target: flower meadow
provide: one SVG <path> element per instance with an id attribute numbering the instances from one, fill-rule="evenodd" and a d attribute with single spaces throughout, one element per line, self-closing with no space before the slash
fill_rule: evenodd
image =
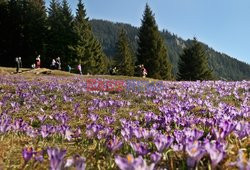
<path id="1" fill-rule="evenodd" d="M 148 170 L 159 169 L 235 169 L 250 170 L 250 81 L 235 82 L 214 81 L 180 82 L 161 82 L 161 90 L 129 90 L 125 88 L 121 91 L 87 91 L 87 80 L 82 77 L 67 77 L 45 76 L 29 77 L 13 76 L 0 76 L 0 169 L 50 169 L 54 170 L 67 169 L 94 169 Z"/>

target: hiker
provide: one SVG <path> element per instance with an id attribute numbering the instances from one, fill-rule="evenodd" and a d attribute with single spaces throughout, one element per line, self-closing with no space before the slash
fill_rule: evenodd
<path id="1" fill-rule="evenodd" d="M 54 69 L 56 68 L 56 63 L 55 59 L 52 59 L 51 68 Z"/>
<path id="2" fill-rule="evenodd" d="M 110 75 L 116 75 L 118 70 L 117 69 L 116 67 L 112 68 L 112 66 L 109 71 L 110 73 Z"/>
<path id="3" fill-rule="evenodd" d="M 33 69 L 35 69 L 36 65 L 37 64 L 32 64 L 31 67 Z"/>
<path id="4" fill-rule="evenodd" d="M 15 58 L 16 66 L 16 73 L 20 72 L 19 71 L 20 65 L 19 58 L 17 57 Z"/>
<path id="5" fill-rule="evenodd" d="M 141 70 L 141 75 L 144 79 L 146 77 L 147 73 L 147 71 L 143 64 L 139 66 Z"/>
<path id="6" fill-rule="evenodd" d="M 58 67 L 55 67 L 59 70 L 61 70 L 61 64 L 60 57 L 57 57 L 56 60 L 56 66 Z"/>
<path id="7" fill-rule="evenodd" d="M 67 69 L 69 73 L 70 73 L 72 69 L 70 65 L 67 65 Z"/>
<path id="8" fill-rule="evenodd" d="M 110 75 L 113 75 L 113 68 L 111 66 L 109 70 Z"/>
<path id="9" fill-rule="evenodd" d="M 35 65 L 36 63 L 36 68 L 40 68 L 41 65 L 40 56 L 39 54 L 38 57 L 36 58 L 36 62 Z"/>
<path id="10" fill-rule="evenodd" d="M 143 68 L 143 73 L 142 71 L 143 77 L 144 79 L 147 75 L 147 71 L 146 68 Z"/>
<path id="11" fill-rule="evenodd" d="M 22 62 L 21 57 L 18 58 L 19 62 L 20 68 L 22 68 Z"/>
<path id="12" fill-rule="evenodd" d="M 79 71 L 79 72 L 82 76 L 82 70 L 81 65 L 80 63 L 77 67 Z"/>

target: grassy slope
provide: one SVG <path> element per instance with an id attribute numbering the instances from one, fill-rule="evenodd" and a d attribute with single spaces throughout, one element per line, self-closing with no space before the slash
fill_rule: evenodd
<path id="1" fill-rule="evenodd" d="M 0 169 L 8 168 L 11 169 L 22 169 L 24 162 L 22 158 L 21 151 L 24 147 L 31 146 L 36 150 L 52 146 L 56 146 L 60 148 L 67 148 L 67 152 L 66 159 L 77 153 L 86 157 L 88 169 L 105 169 L 109 168 L 113 169 L 117 168 L 114 162 L 114 154 L 107 150 L 105 140 L 97 140 L 99 139 L 88 140 L 85 134 L 83 134 L 81 138 L 68 142 L 60 136 L 56 135 L 55 136 L 43 139 L 41 137 L 33 139 L 22 134 L 9 133 L 1 137 L 0 142 L 1 149 L 0 150 Z M 107 95 L 84 94 L 80 93 L 73 96 L 75 102 L 81 103 L 80 107 L 83 116 L 81 119 L 73 114 L 73 104 L 69 102 L 63 102 L 63 91 L 56 92 L 52 91 L 47 92 L 45 91 L 35 95 L 39 96 L 43 95 L 48 96 L 51 94 L 59 96 L 58 97 L 55 102 L 59 111 L 67 111 L 71 117 L 69 124 L 73 129 L 80 127 L 83 133 L 84 133 L 86 129 L 85 125 L 90 123 L 87 117 L 89 101 L 98 98 L 103 101 L 111 99 L 118 101 L 121 100 L 132 102 L 132 106 L 127 106 L 115 109 L 117 113 L 116 116 L 117 119 L 112 126 L 119 133 L 120 119 L 123 118 L 134 120 L 137 115 L 139 120 L 143 119 L 138 112 L 140 110 L 151 111 L 156 114 L 160 114 L 157 104 L 153 103 L 151 98 L 134 94 L 116 93 L 111 93 Z M 25 107 L 21 107 L 19 112 L 13 116 L 16 118 L 22 118 L 28 122 L 30 117 L 36 118 L 37 115 L 41 113 L 40 108 L 45 110 L 45 114 L 50 115 L 54 110 L 49 106 L 42 104 L 28 111 Z M 44 69 L 40 69 L 40 72 L 47 71 L 52 72 L 48 75 L 52 75 L 57 77 L 64 76 L 75 76 L 83 78 L 101 78 L 125 80 L 129 79 L 146 80 L 138 77 L 114 76 L 81 76 L 61 71 L 48 70 Z M 0 75 L 22 75 L 32 81 L 37 79 L 45 74 L 35 74 L 39 70 L 28 71 L 18 74 L 14 74 L 15 68 L 6 68 L 0 67 Z M 185 161 L 185 159 L 179 159 L 180 155 L 176 153 L 171 153 L 161 164 L 163 167 L 167 165 L 167 169 L 172 169 L 180 168 Z M 226 169 L 226 163 L 227 163 L 236 159 L 237 147 L 248 146 L 246 142 L 250 142 L 247 140 L 239 144 L 237 140 L 232 139 L 231 143 L 235 144 L 225 163 L 219 167 Z M 47 157 L 45 157 L 45 162 L 41 164 L 36 163 L 32 160 L 24 169 L 47 169 L 49 163 Z M 98 123 L 105 124 L 104 117 L 107 116 L 112 116 L 109 109 L 113 108 L 109 108 L 107 109 L 102 109 L 93 111 L 99 115 Z M 119 153 L 121 155 L 125 155 L 133 152 L 128 144 L 125 144 L 123 148 Z M 0 86 L 3 89 L 15 95 L 15 87 Z M 40 127 L 41 123 L 37 120 L 32 123 L 32 127 Z M 56 120 L 49 120 L 47 119 L 45 123 L 52 124 L 57 124 Z M 203 168 L 207 166 L 208 163 L 205 159 Z M 133 112 L 133 116 L 129 116 L 128 112 Z M 34 85 L 34 90 L 41 88 Z M 203 108 L 197 108 L 198 110 L 193 112 L 198 112 Z M 39 103 L 34 101 L 34 105 L 38 105 Z M 232 105 L 236 105 L 234 102 Z"/>

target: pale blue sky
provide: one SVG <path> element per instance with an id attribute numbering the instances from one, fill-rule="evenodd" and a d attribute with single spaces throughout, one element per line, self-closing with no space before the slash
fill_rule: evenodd
<path id="1" fill-rule="evenodd" d="M 129 23 L 134 26 L 140 26 L 143 12 L 147 1 L 155 15 L 156 20 L 160 30 L 165 29 L 176 34 L 180 37 L 186 39 L 196 37 L 201 41 L 207 44 L 214 49 L 220 52 L 222 52 L 240 60 L 250 64 L 250 0 L 83 0 L 89 17 L 91 19 L 102 19 L 117 22 Z M 68 0 L 74 13 L 78 1 L 76 0 Z M 46 0 L 47 4 L 50 0 Z"/>

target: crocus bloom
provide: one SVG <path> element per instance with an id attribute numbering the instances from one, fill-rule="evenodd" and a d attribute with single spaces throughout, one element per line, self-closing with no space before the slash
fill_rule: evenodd
<path id="1" fill-rule="evenodd" d="M 160 153 L 156 152 L 152 153 L 150 156 L 151 160 L 155 163 L 159 162 L 162 156 Z"/>
<path id="2" fill-rule="evenodd" d="M 119 149 L 122 145 L 122 142 L 118 140 L 119 139 L 115 136 L 114 135 L 113 139 L 109 140 L 107 144 L 107 146 L 110 150 L 114 152 L 115 151 Z"/>
<path id="3" fill-rule="evenodd" d="M 207 142 L 205 145 L 205 149 L 206 149 L 210 156 L 210 158 L 212 162 L 212 167 L 216 167 L 219 162 L 223 159 L 225 153 L 224 152 L 221 147 L 219 143 L 211 142 Z"/>
<path id="4" fill-rule="evenodd" d="M 133 155 L 129 154 L 126 158 L 121 158 L 123 157 L 117 156 L 115 157 L 115 161 L 118 166 L 121 170 L 153 170 L 155 165 L 156 164 L 152 164 L 148 166 L 145 160 L 140 156 L 138 158 L 134 158 Z"/>
<path id="5" fill-rule="evenodd" d="M 60 150 L 56 148 L 48 148 L 47 151 L 48 157 L 49 155 L 50 165 L 50 169 L 53 170 L 61 170 L 62 165 L 64 156 L 65 156 L 66 152 L 66 150 Z"/>
<path id="6" fill-rule="evenodd" d="M 24 148 L 22 152 L 22 155 L 26 163 L 32 158 L 34 151 L 33 153 L 33 148 L 31 147 L 27 147 L 29 148 Z"/>
<path id="7" fill-rule="evenodd" d="M 154 143 L 158 151 L 161 152 L 166 148 L 167 148 L 172 144 L 174 140 L 171 136 L 166 136 L 168 137 L 161 135 L 159 136 L 158 136 L 156 140 L 155 139 Z"/>
<path id="8" fill-rule="evenodd" d="M 130 145 L 136 153 L 137 153 L 141 155 L 146 155 L 148 152 L 147 145 L 145 143 L 141 142 L 139 143 L 130 143 Z"/>
<path id="9" fill-rule="evenodd" d="M 85 158 L 82 157 L 78 155 L 75 155 L 74 158 L 74 162 L 76 169 L 77 170 L 85 170 L 86 166 L 86 162 Z"/>
<path id="10" fill-rule="evenodd" d="M 43 150 L 39 150 L 41 149 L 37 150 L 38 151 L 34 152 L 34 156 L 36 157 L 34 157 L 36 161 L 41 162 L 44 160 L 43 155 Z"/>
<path id="11" fill-rule="evenodd" d="M 202 148 L 201 143 L 200 143 L 197 141 L 193 142 L 188 142 L 186 146 L 186 152 L 187 152 L 189 156 L 187 160 L 187 163 L 189 167 L 193 168 L 197 162 L 201 161 L 200 160 L 204 155 L 206 153 L 204 149 Z"/>

